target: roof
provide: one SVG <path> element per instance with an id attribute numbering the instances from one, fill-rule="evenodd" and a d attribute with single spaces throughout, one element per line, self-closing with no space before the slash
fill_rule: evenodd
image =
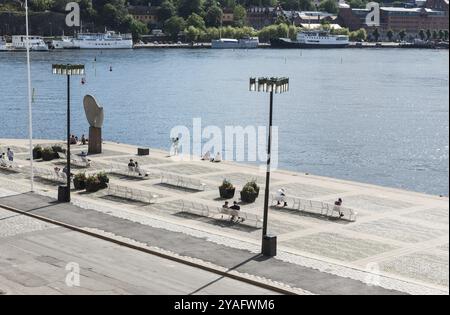
<path id="1" fill-rule="evenodd" d="M 301 23 L 300 26 L 304 28 L 318 29 L 323 27 L 323 25 L 321 24 L 313 23 L 315 24 L 309 23 Z M 342 27 L 338 24 L 329 24 L 327 25 L 331 28 L 329 29 L 336 29 L 334 30 L 342 29 Z"/>

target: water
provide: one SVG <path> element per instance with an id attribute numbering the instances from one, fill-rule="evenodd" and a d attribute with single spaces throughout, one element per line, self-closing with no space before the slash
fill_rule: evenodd
<path id="1" fill-rule="evenodd" d="M 74 78 L 72 86 L 73 106 L 73 132 L 79 135 L 87 132 L 88 127 L 82 107 L 82 97 L 88 93 L 95 95 L 105 108 L 106 116 L 104 135 L 107 140 L 168 149 L 170 129 L 177 124 L 191 126 L 193 117 L 201 117 L 203 126 L 216 125 L 222 128 L 226 125 L 266 125 L 268 118 L 268 94 L 248 92 L 248 80 L 249 76 L 270 75 L 290 76 L 290 93 L 275 96 L 274 123 L 280 127 L 280 167 L 287 169 L 435 194 L 449 195 L 449 51 L 417 50 L 276 50 L 264 49 L 247 51 L 213 50 L 65 51 L 32 54 L 32 73 L 35 92 L 34 115 L 34 133 L 36 138 L 65 138 L 65 103 L 66 83 L 65 78 L 51 74 L 51 63 L 85 63 L 87 68 L 87 85 L 81 85 L 80 78 Z M 25 55 L 21 53 L 2 53 L 0 59 L 0 138 L 27 138 L 27 116 Z"/>

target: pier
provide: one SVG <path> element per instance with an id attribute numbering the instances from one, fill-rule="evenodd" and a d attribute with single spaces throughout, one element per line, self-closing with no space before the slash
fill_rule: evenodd
<path id="1" fill-rule="evenodd" d="M 298 294 L 448 294 L 449 198 L 280 170 L 273 173 L 272 181 L 273 192 L 282 187 L 287 189 L 289 196 L 319 204 L 331 203 L 338 198 L 342 198 L 345 206 L 358 212 L 356 220 L 347 220 L 294 208 L 292 204 L 285 208 L 272 205 L 269 216 L 269 232 L 278 236 L 279 246 L 277 257 L 263 261 L 255 259 L 260 249 L 261 227 L 251 218 L 262 216 L 263 200 L 262 195 L 252 204 L 241 203 L 241 212 L 249 215 L 249 222 L 232 222 L 218 212 L 224 201 L 219 198 L 218 187 L 224 179 L 230 180 L 238 189 L 234 200 L 239 200 L 239 192 L 245 183 L 254 179 L 263 189 L 265 176 L 257 167 L 225 161 L 220 163 L 196 160 L 183 162 L 169 157 L 167 152 L 151 149 L 149 156 L 137 156 L 137 147 L 105 141 L 103 154 L 88 156 L 92 164 L 87 168 L 78 168 L 72 172 L 95 173 L 101 171 L 108 173 L 110 180 L 110 188 L 91 193 L 73 190 L 72 205 L 54 203 L 57 196 L 57 183 L 54 178 L 46 178 L 41 174 L 49 174 L 61 161 L 35 161 L 36 188 L 34 193 L 29 194 L 29 168 L 27 140 L 1 139 L 0 152 L 9 147 L 15 151 L 17 170 L 0 169 L 0 205 L 4 217 L 8 208 L 23 211 L 123 242 L 166 253 L 196 264 L 222 270 L 232 270 L 239 277 L 247 278 Z M 149 176 L 141 178 L 127 174 L 127 164 L 130 159 L 137 160 Z M 4 243 L 10 236 L 7 228 L 12 228 L 6 219 L 0 222 L 0 243 Z M 15 233 L 28 235 L 39 234 L 43 227 L 34 223 Z M 191 185 L 179 185 L 173 182 L 164 182 L 162 177 L 180 178 Z M 63 145 L 62 141 L 40 140 L 35 143 L 44 146 L 58 144 Z M 79 145 L 71 147 L 73 152 L 87 151 L 87 147 Z M 199 182 L 203 188 L 193 187 Z M 6 276 L 3 270 L 0 277 Z M 118 187 L 124 188 L 123 194 Z"/>

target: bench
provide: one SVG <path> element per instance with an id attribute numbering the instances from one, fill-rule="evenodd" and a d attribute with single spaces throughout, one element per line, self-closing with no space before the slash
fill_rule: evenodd
<path id="1" fill-rule="evenodd" d="M 79 156 L 71 154 L 71 156 L 70 160 L 73 165 L 84 168 L 90 167 L 91 163 L 91 161 L 86 157 Z M 67 155 L 66 153 L 58 152 L 58 155 L 60 159 L 67 160 Z"/>
<path id="2" fill-rule="evenodd" d="M 151 173 L 147 170 L 144 169 L 140 167 L 138 168 L 129 166 L 125 166 L 120 164 L 111 164 L 110 166 L 109 173 L 125 176 L 134 178 L 145 179 L 149 179 Z"/>
<path id="3" fill-rule="evenodd" d="M 164 184 L 182 188 L 194 190 L 203 191 L 206 189 L 206 184 L 197 179 L 176 175 L 165 173 L 161 173 L 161 184 Z"/>
<path id="4" fill-rule="evenodd" d="M 258 215 L 236 210 L 219 207 L 211 207 L 207 205 L 202 204 L 188 201 L 183 201 L 182 212 L 186 212 L 205 217 L 225 219 L 230 220 L 233 216 L 240 218 L 244 220 L 236 223 L 253 226 L 256 228 L 260 228 L 262 224 L 262 219 Z"/>
<path id="5" fill-rule="evenodd" d="M 113 196 L 125 199 L 137 201 L 145 203 L 150 204 L 156 203 L 159 196 L 147 191 L 137 189 L 125 186 L 115 185 L 117 184 L 108 183 L 108 189 L 107 194 Z"/>
<path id="6" fill-rule="evenodd" d="M 356 221 L 356 218 L 358 213 L 353 209 L 324 202 L 304 199 L 290 196 L 286 196 L 285 200 L 289 204 L 285 208 L 318 215 L 330 217 L 334 217 L 334 213 L 339 218 L 341 212 L 343 215 L 342 219 L 347 220 L 352 222 Z M 277 194 L 271 193 L 272 207 L 278 203 L 279 198 Z"/>

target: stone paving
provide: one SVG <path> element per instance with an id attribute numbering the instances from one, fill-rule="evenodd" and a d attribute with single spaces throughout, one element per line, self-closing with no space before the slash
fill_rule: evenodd
<path id="1" fill-rule="evenodd" d="M 300 213 L 286 209 L 272 208 L 269 215 L 269 232 L 279 236 L 279 259 L 287 259 L 292 263 L 303 263 L 310 258 L 319 269 L 323 262 L 327 266 L 323 271 L 365 281 L 358 273 L 375 273 L 387 280 L 384 286 L 409 293 L 448 293 L 448 262 L 449 208 L 448 199 L 400 190 L 283 171 L 273 173 L 272 192 L 281 187 L 287 188 L 289 195 L 319 201 L 332 202 L 340 197 L 344 199 L 344 205 L 358 210 L 358 219 L 353 223 Z M 224 243 L 231 247 L 259 247 L 260 229 L 241 226 L 213 218 L 207 218 L 181 212 L 181 202 L 193 202 L 211 207 L 220 207 L 224 201 L 219 198 L 217 187 L 225 177 L 238 187 L 235 198 L 239 202 L 239 191 L 247 180 L 256 179 L 263 189 L 264 178 L 257 167 L 226 162 L 214 163 L 197 161 L 183 162 L 167 158 L 167 152 L 151 150 L 150 157 L 136 157 L 136 147 L 105 142 L 106 153 L 89 157 L 94 161 L 95 169 L 99 170 L 113 163 L 119 163 L 125 166 L 130 158 L 137 159 L 151 171 L 168 172 L 202 180 L 207 184 L 208 190 L 194 192 L 161 185 L 157 176 L 141 181 L 118 176 L 110 177 L 113 183 L 151 192 L 161 195 L 156 204 L 144 205 L 105 197 L 101 194 L 91 194 L 76 193 L 74 199 L 89 205 L 98 210 L 103 206 L 113 215 L 129 211 L 144 216 L 148 216 L 160 222 L 169 222 L 186 233 L 190 231 L 203 231 L 211 240 L 216 235 L 224 238 Z M 15 191 L 26 191 L 28 183 L 25 176 L 0 171 L 0 179 Z M 242 211 L 262 215 L 263 191 L 254 204 L 242 204 Z M 23 140 L 0 140 L 0 147 L 11 146 L 26 152 L 27 141 Z M 56 193 L 54 184 L 39 184 L 42 193 Z M 41 167 L 52 167 L 52 162 L 37 163 Z M 18 163 L 26 166 L 29 161 L 19 159 Z M 373 264 L 376 271 L 370 271 Z"/>

